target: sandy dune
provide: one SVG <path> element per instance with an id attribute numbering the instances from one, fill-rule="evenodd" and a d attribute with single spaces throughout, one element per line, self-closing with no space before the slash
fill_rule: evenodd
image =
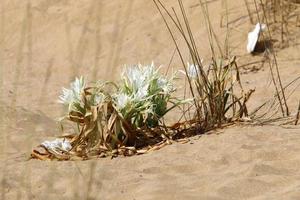
<path id="1" fill-rule="evenodd" d="M 191 138 L 191 142 L 184 144 L 174 144 L 157 151 L 144 155 L 125 158 L 103 159 L 80 162 L 45 162 L 34 160 L 27 160 L 32 147 L 46 139 L 60 134 L 56 120 L 63 112 L 63 107 L 55 102 L 62 86 L 67 86 L 74 76 L 84 75 L 91 81 L 96 79 L 113 80 L 117 79 L 124 64 L 133 64 L 139 62 L 148 63 L 154 60 L 157 64 L 168 65 L 175 48 L 159 14 L 150 0 L 119 0 L 109 1 L 91 0 L 81 1 L 59 0 L 1 0 L 0 5 L 0 70 L 1 81 L 0 110 L 1 114 L 0 133 L 0 176 L 1 184 L 0 191 L 1 199 L 131 199 L 256 199 L 300 199 L 300 129 L 275 126 L 253 126 L 237 125 L 221 130 L 217 130 L 208 135 Z M 248 19 L 243 1 L 230 0 L 230 42 L 231 54 L 237 56 L 240 65 L 261 60 L 261 56 L 246 55 L 246 46 L 247 32 L 253 28 Z M 243 81 L 246 88 L 257 88 L 253 98 L 249 105 L 253 109 L 273 94 L 274 90 L 270 83 L 270 77 L 267 65 L 261 68 L 259 64 L 253 64 L 243 67 Z M 284 84 L 288 83 L 300 74 L 299 34 L 296 34 L 294 42 L 290 47 L 278 51 L 278 60 Z M 199 52 L 207 62 L 210 56 L 207 37 L 198 0 L 184 0 L 196 39 L 199 43 Z M 225 28 L 220 28 L 220 13 L 222 9 L 220 0 L 211 0 L 208 5 L 212 12 L 212 23 L 221 39 L 225 37 Z M 294 114 L 300 97 L 299 87 L 288 101 Z M 180 67 L 179 59 L 175 56 L 172 65 L 176 70 Z M 166 5 L 178 7 L 175 1 L 165 0 Z M 260 68 L 255 72 L 254 67 Z M 189 60 L 186 53 L 185 58 Z"/>
<path id="2" fill-rule="evenodd" d="M 19 136 L 27 130 L 21 130 L 13 132 L 13 128 L 7 129 L 14 134 L 9 137 L 18 148 L 6 153 L 5 163 L 1 162 L 5 180 L 2 190 L 3 199 L 114 199 L 243 199 L 277 199 L 282 196 L 286 199 L 298 199 L 300 195 L 299 191 L 300 183 L 299 165 L 300 165 L 299 145 L 300 140 L 299 129 L 286 129 L 275 126 L 253 127 L 235 126 L 224 130 L 218 130 L 209 135 L 192 138 L 188 144 L 174 144 L 157 151 L 144 155 L 125 158 L 120 157 L 112 160 L 108 158 L 93 161 L 63 162 L 43 162 L 35 160 L 25 161 L 24 152 L 28 150 Z M 39 114 L 32 114 L 30 118 L 32 120 L 37 118 L 41 129 L 45 131 L 52 125 Z M 28 122 L 27 126 L 30 132 L 29 127 L 35 127 Z M 19 113 L 26 117 L 26 111 Z"/>

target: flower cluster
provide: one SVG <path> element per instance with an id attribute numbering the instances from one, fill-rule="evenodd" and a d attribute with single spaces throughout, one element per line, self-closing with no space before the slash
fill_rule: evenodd
<path id="1" fill-rule="evenodd" d="M 114 101 L 117 108 L 126 120 L 130 120 L 132 124 L 133 124 L 139 127 L 144 125 L 153 126 L 157 124 L 159 119 L 166 113 L 167 109 L 167 103 L 170 98 L 170 94 L 175 91 L 175 89 L 172 83 L 172 78 L 168 80 L 167 78 L 160 75 L 159 70 L 155 68 L 153 63 L 148 66 L 144 66 L 140 64 L 135 66 L 130 67 L 125 69 L 122 75 L 122 82 L 118 93 L 114 95 Z"/>
<path id="2" fill-rule="evenodd" d="M 69 113 L 80 113 L 80 116 L 85 116 L 86 110 L 93 106 L 97 106 L 106 99 L 110 99 L 115 108 L 124 119 L 135 127 L 147 126 L 152 127 L 158 124 L 159 119 L 168 112 L 167 105 L 171 97 L 171 93 L 175 91 L 175 89 L 172 82 L 174 78 L 174 76 L 169 79 L 159 73 L 159 68 L 155 68 L 154 64 L 144 66 L 140 64 L 126 68 L 122 74 L 120 85 L 116 85 L 117 90 L 113 92 L 103 92 L 103 86 L 96 86 L 87 88 L 85 81 L 83 77 L 77 78 L 71 84 L 69 89 L 63 88 L 62 93 L 59 98 L 59 102 L 69 106 Z"/>

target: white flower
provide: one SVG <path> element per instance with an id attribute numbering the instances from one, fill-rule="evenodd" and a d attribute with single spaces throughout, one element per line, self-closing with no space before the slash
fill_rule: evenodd
<path id="1" fill-rule="evenodd" d="M 140 64 L 139 63 L 139 68 L 140 68 L 144 77 L 143 76 L 144 80 L 148 80 L 155 77 L 157 74 L 155 70 L 155 66 L 153 61 L 150 66 L 143 66 Z"/>
<path id="2" fill-rule="evenodd" d="M 63 88 L 62 89 L 62 93 L 59 97 L 59 98 L 58 102 L 63 104 L 67 104 L 71 103 L 74 99 L 73 91 L 69 89 Z"/>
<path id="3" fill-rule="evenodd" d="M 120 94 L 117 94 L 115 98 L 116 100 L 115 102 L 118 109 L 120 109 L 120 110 L 126 107 L 126 104 L 127 106 L 129 102 L 130 104 L 131 98 L 129 96 L 123 93 L 118 93 Z"/>
<path id="4" fill-rule="evenodd" d="M 160 77 L 157 82 L 158 83 L 158 87 L 162 89 L 165 94 L 169 94 L 170 92 L 174 91 L 174 87 L 173 86 L 167 79 Z"/>
<path id="5" fill-rule="evenodd" d="M 145 77 L 141 70 L 138 66 L 134 66 L 134 67 L 127 68 L 123 76 L 125 76 L 129 82 L 130 86 L 135 90 L 143 86 L 144 80 L 145 82 Z"/>
<path id="6" fill-rule="evenodd" d="M 56 139 L 52 141 L 43 141 L 45 142 L 41 143 L 41 146 L 45 147 L 48 151 L 58 153 L 56 154 L 60 154 L 60 152 L 67 152 L 71 150 L 72 148 L 72 147 L 69 141 L 65 139 Z"/>
<path id="7" fill-rule="evenodd" d="M 76 77 L 74 82 L 71 83 L 71 88 L 73 91 L 75 96 L 80 96 L 81 93 L 85 87 L 85 82 L 83 77 L 78 78 Z"/>
<path id="8" fill-rule="evenodd" d="M 144 99 L 144 98 L 148 96 L 148 90 L 149 84 L 147 84 L 145 85 L 137 90 L 137 91 L 134 95 L 134 99 L 138 101 L 140 101 Z"/>
<path id="9" fill-rule="evenodd" d="M 126 69 L 123 73 L 123 77 L 132 91 L 134 92 L 138 92 L 139 89 L 142 88 L 146 87 L 151 81 L 151 80 L 155 79 L 158 75 L 157 70 L 156 72 L 155 67 L 153 61 L 152 64 L 149 66 L 144 66 L 140 64 L 139 64 L 135 66 L 127 68 Z"/>
<path id="10" fill-rule="evenodd" d="M 187 72 L 189 77 L 193 79 L 196 79 L 200 73 L 199 68 L 199 66 L 197 65 L 191 64 L 191 66 L 188 62 L 187 64 Z"/>
<path id="11" fill-rule="evenodd" d="M 60 103 L 68 105 L 74 102 L 75 101 L 79 101 L 80 99 L 81 94 L 83 91 L 85 87 L 85 82 L 83 77 L 78 78 L 76 77 L 75 81 L 70 84 L 70 89 L 62 88 L 62 93 L 59 97 L 59 101 Z"/>

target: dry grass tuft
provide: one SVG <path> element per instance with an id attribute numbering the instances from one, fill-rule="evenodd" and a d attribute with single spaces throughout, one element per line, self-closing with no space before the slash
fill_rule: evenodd
<path id="1" fill-rule="evenodd" d="M 205 132 L 216 127 L 220 127 L 224 124 L 235 121 L 248 116 L 248 112 L 246 104 L 254 90 L 244 92 L 240 79 L 240 76 L 235 57 L 230 57 L 225 44 L 225 51 L 223 51 L 211 24 L 206 3 L 200 2 L 206 25 L 212 58 L 209 66 L 203 66 L 200 55 L 199 55 L 194 38 L 193 32 L 190 27 L 184 7 L 181 0 L 178 0 L 183 21 L 182 23 L 174 9 L 173 10 L 173 16 L 160 1 L 160 0 L 154 0 L 155 3 L 164 20 L 174 42 L 182 62 L 183 67 L 189 84 L 189 88 L 194 101 L 195 112 L 194 119 L 198 127 Z M 191 65 L 186 65 L 182 55 L 183 48 L 178 46 L 177 40 L 175 39 L 175 35 L 178 31 L 187 46 L 192 61 Z M 172 23 L 168 22 L 167 18 L 171 20 Z"/>

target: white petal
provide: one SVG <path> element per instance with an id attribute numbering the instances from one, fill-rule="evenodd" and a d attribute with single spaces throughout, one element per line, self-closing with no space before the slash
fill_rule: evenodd
<path id="1" fill-rule="evenodd" d="M 62 152 L 66 152 L 70 151 L 72 147 L 69 141 L 65 139 L 56 139 L 52 141 L 44 141 L 41 145 L 51 152 L 52 151 L 56 153 Z"/>

